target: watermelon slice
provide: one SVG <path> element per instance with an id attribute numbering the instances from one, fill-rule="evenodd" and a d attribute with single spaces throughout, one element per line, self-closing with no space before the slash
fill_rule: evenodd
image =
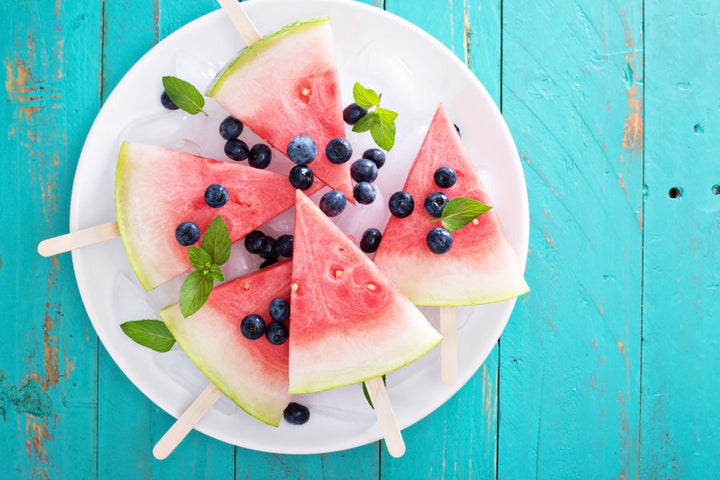
<path id="1" fill-rule="evenodd" d="M 482 304 L 506 300 L 526 293 L 529 289 L 523 277 L 522 265 L 503 232 L 496 212 L 492 209 L 453 234 L 452 248 L 445 254 L 433 254 L 426 245 L 426 235 L 431 229 L 441 225 L 423 209 L 424 199 L 433 192 L 442 191 L 449 197 L 469 197 L 490 205 L 491 201 L 466 152 L 444 106 L 439 105 L 403 189 L 412 195 L 415 203 L 414 213 L 405 218 L 391 217 L 383 234 L 383 238 L 374 258 L 376 264 L 416 305 L 454 306 Z M 434 181 L 434 171 L 444 165 L 454 169 L 457 175 L 457 184 L 447 189 L 440 188 Z"/>
<path id="2" fill-rule="evenodd" d="M 441 336 L 427 321 L 421 312 L 392 284 L 363 252 L 302 193 L 297 191 L 291 305 L 292 331 L 290 335 L 290 357 L 289 372 L 291 393 L 306 393 L 330 389 L 364 381 L 397 369 L 419 358 L 440 342 Z"/>
<path id="3" fill-rule="evenodd" d="M 277 426 L 290 399 L 288 392 L 288 343 L 273 345 L 264 337 L 251 341 L 242 335 L 240 325 L 243 318 L 250 313 L 259 314 L 269 322 L 269 306 L 272 299 L 279 297 L 289 300 L 292 262 L 286 261 L 214 287 L 206 303 L 199 311 L 187 318 L 183 317 L 177 304 L 165 308 L 159 313 L 172 334 L 188 356 L 217 388 L 252 416 L 270 425 Z"/>
<path id="4" fill-rule="evenodd" d="M 294 190 L 284 175 L 227 162 L 219 162 L 172 149 L 149 145 L 124 142 L 120 150 L 115 183 L 116 217 L 120 234 L 131 264 L 142 286 L 149 290 L 183 273 L 191 268 L 186 247 L 181 246 L 175 238 L 175 229 L 181 222 L 192 221 L 203 231 L 216 216 L 222 216 L 228 227 L 232 242 L 237 240 L 294 204 Z M 220 208 L 212 208 L 205 203 L 204 190 L 213 183 L 223 184 L 230 195 L 228 202 Z"/>
<path id="5" fill-rule="evenodd" d="M 349 162 L 339 165 L 331 163 L 325 155 L 325 147 L 331 139 L 345 136 L 339 83 L 332 34 L 328 18 L 321 18 L 290 24 L 242 50 L 216 77 L 208 88 L 207 93 L 229 112 L 280 151 L 285 152 L 291 139 L 299 135 L 307 135 L 316 142 L 318 153 L 317 158 L 310 165 L 315 176 L 328 185 L 343 192 L 348 199 L 353 199 Z"/>

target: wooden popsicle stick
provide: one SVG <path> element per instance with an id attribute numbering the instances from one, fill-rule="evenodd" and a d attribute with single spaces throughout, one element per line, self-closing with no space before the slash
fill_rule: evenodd
<path id="1" fill-rule="evenodd" d="M 233 25 L 243 38 L 249 46 L 262 38 L 262 36 L 240 3 L 236 0 L 217 0 Z"/>
<path id="2" fill-rule="evenodd" d="M 377 377 L 372 379 L 365 381 L 366 388 L 371 399 L 377 418 L 379 424 L 385 440 L 387 449 L 391 456 L 398 458 L 404 454 L 406 449 L 402 434 L 390 402 L 382 377 Z"/>
<path id="3" fill-rule="evenodd" d="M 457 334 L 456 307 L 451 306 L 440 307 L 440 332 L 443 337 L 440 347 L 441 365 L 441 378 L 443 383 L 447 385 L 454 385 L 457 381 L 458 357 Z"/>
<path id="4" fill-rule="evenodd" d="M 197 398 L 193 402 L 180 416 L 172 426 L 155 445 L 152 452 L 154 457 L 159 460 L 167 458 L 172 452 L 216 402 L 223 395 L 213 384 L 209 384 Z"/>
<path id="5" fill-rule="evenodd" d="M 38 244 L 37 249 L 39 254 L 46 257 L 66 252 L 73 249 L 90 245 L 111 239 L 119 236 L 118 228 L 116 220 L 55 237 L 49 238 L 42 241 Z"/>

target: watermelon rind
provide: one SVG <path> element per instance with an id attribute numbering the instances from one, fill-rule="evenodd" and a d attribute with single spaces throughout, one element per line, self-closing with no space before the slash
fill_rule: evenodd
<path id="1" fill-rule="evenodd" d="M 284 411 L 291 399 L 288 390 L 288 344 L 273 345 L 264 337 L 251 341 L 242 335 L 240 325 L 242 318 L 249 313 L 256 313 L 269 319 L 268 307 L 273 297 L 289 298 L 290 291 L 291 261 L 286 261 L 230 281 L 215 287 L 206 304 L 196 313 L 186 318 L 182 314 L 177 303 L 162 309 L 160 315 L 177 342 L 195 365 L 218 389 L 251 416 L 271 426 L 279 426 Z"/>
<path id="2" fill-rule="evenodd" d="M 300 21 L 296 21 L 288 24 L 276 31 L 262 37 L 256 42 L 245 47 L 222 68 L 206 88 L 205 95 L 212 98 L 217 94 L 227 80 L 231 78 L 231 74 L 241 69 L 252 60 L 264 54 L 275 43 L 283 38 L 296 32 L 311 28 L 317 25 L 329 22 L 329 17 L 318 17 Z"/>

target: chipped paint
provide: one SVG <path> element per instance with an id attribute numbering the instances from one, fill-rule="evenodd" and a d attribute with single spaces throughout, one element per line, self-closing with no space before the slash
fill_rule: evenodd
<path id="1" fill-rule="evenodd" d="M 634 40 L 628 23 L 624 15 L 620 14 L 624 26 L 626 39 L 625 45 L 628 49 L 625 55 L 626 67 L 625 72 L 627 104 L 628 112 L 625 119 L 622 144 L 624 149 L 630 153 L 630 160 L 632 160 L 633 154 L 642 152 L 644 115 L 643 114 L 643 95 L 635 75 L 638 67 L 637 62 L 637 51 Z"/>

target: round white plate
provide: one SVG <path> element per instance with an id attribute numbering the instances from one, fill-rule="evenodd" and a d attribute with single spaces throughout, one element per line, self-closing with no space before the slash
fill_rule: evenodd
<path id="1" fill-rule="evenodd" d="M 487 187 L 508 237 L 524 263 L 527 252 L 529 223 L 526 188 L 519 158 L 508 130 L 492 99 L 471 72 L 447 49 L 420 29 L 389 13 L 357 2 L 330 0 L 252 0 L 242 4 L 261 32 L 271 32 L 290 22 L 308 17 L 329 16 L 333 29 L 344 104 L 350 104 L 354 80 L 382 93 L 383 106 L 399 112 L 397 141 L 377 179 L 383 192 L 399 190 L 438 103 L 443 102 L 462 132 L 465 145 Z M 79 161 L 72 194 L 70 228 L 76 230 L 115 219 L 113 189 L 117 153 L 122 140 L 143 140 L 222 159 L 222 143 L 216 128 L 225 114 L 213 101 L 208 101 L 209 118 L 164 110 L 159 103 L 162 75 L 176 75 L 189 81 L 203 91 L 213 76 L 244 44 L 222 11 L 216 11 L 186 25 L 153 48 L 127 73 L 102 108 L 89 133 Z M 106 349 L 131 381 L 154 402 L 173 416 L 179 416 L 208 383 L 177 346 L 168 353 L 157 353 L 133 343 L 118 327 L 124 321 L 158 317 L 158 309 L 176 300 L 181 279 L 147 293 L 137 283 L 119 238 L 72 252 L 78 286 L 91 321 Z M 248 416 L 225 397 L 197 424 L 197 429 L 222 441 L 257 450 L 284 453 L 317 453 L 346 449 L 378 440 L 382 435 L 358 385 L 327 392 L 301 396 L 297 400 L 311 408 L 311 420 L 298 427 L 283 422 L 279 428 L 270 427 Z M 441 405 L 476 372 L 497 341 L 512 311 L 514 300 L 498 304 L 459 308 L 459 383 L 451 387 L 441 384 L 438 348 L 413 364 L 388 375 L 388 391 L 402 429 L 419 420 Z M 370 206 L 344 212 L 340 225 L 351 233 L 386 219 L 383 197 Z M 257 266 L 238 249 L 234 249 L 235 275 Z M 372 145 L 368 133 L 348 135 L 357 153 Z M 279 219 L 266 228 L 275 235 L 288 228 L 287 220 Z M 429 308 L 423 310 L 437 327 L 437 310 Z"/>

